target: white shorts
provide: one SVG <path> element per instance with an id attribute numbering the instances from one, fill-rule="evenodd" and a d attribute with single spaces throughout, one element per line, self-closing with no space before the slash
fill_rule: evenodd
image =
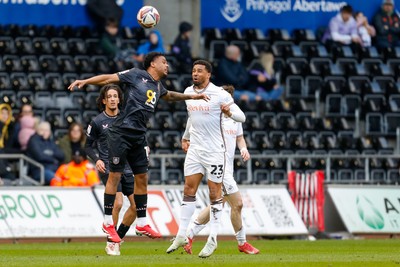
<path id="1" fill-rule="evenodd" d="M 184 176 L 187 176 L 195 174 L 200 173 L 206 176 L 211 181 L 217 183 L 222 183 L 224 178 L 225 172 L 225 162 L 226 158 L 225 156 L 225 152 L 221 152 L 211 153 L 201 150 L 194 149 L 189 147 L 185 160 L 184 167 Z"/>
<path id="2" fill-rule="evenodd" d="M 233 162 L 234 164 L 233 159 L 228 159 L 226 163 L 226 167 L 225 172 L 223 183 L 223 194 L 225 195 L 229 195 L 235 193 L 239 191 L 238 187 L 233 175 L 233 169 L 234 171 Z"/>

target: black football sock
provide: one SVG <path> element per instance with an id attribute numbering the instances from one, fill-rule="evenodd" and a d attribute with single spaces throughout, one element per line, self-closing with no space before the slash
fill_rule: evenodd
<path id="1" fill-rule="evenodd" d="M 147 203 L 147 194 L 142 195 L 138 195 L 134 194 L 134 199 L 136 206 L 137 217 L 140 218 L 146 217 Z"/>
<path id="2" fill-rule="evenodd" d="M 130 226 L 125 225 L 121 223 L 117 231 L 118 234 L 121 239 L 123 239 L 130 228 Z"/>

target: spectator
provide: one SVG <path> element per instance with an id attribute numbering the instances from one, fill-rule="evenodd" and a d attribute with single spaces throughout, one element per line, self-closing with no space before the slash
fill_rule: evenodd
<path id="1" fill-rule="evenodd" d="M 359 36 L 361 40 L 361 43 L 363 47 L 367 47 L 371 46 L 372 42 L 371 40 L 376 34 L 375 28 L 371 25 L 368 22 L 368 18 L 364 16 L 365 15 L 361 12 L 356 12 L 354 15 L 357 25 L 357 31 Z"/>
<path id="2" fill-rule="evenodd" d="M 36 132 L 30 139 L 28 143 L 27 150 L 27 155 L 38 162 L 43 164 L 45 171 L 44 175 L 46 185 L 50 184 L 51 179 L 54 177 L 56 171 L 60 164 L 64 159 L 64 155 L 61 149 L 54 142 L 51 137 L 51 128 L 49 122 L 40 122 L 37 127 Z M 29 173 L 34 180 L 40 181 L 40 169 L 32 165 L 30 165 Z"/>
<path id="3" fill-rule="evenodd" d="M 31 137 L 31 136 L 35 134 L 35 129 L 36 119 L 32 116 L 27 115 L 29 116 L 22 116 L 19 120 L 20 129 L 18 135 L 18 140 L 22 151 L 25 151 L 27 148 L 28 142 Z"/>
<path id="4" fill-rule="evenodd" d="M 20 122 L 23 117 L 32 117 L 34 116 L 33 112 L 33 108 L 31 104 L 23 104 L 20 108 L 15 125 L 14 136 L 14 140 L 16 140 L 16 144 L 14 146 L 16 149 L 23 150 L 21 145 L 20 140 L 19 134 L 21 130 L 21 122 Z M 25 150 L 26 148 L 27 143 L 29 140 L 30 136 L 23 138 L 25 143 L 24 144 Z M 36 121 L 39 121 L 39 118 L 37 118 Z"/>
<path id="5" fill-rule="evenodd" d="M 13 133 L 14 129 L 14 119 L 12 114 L 12 110 L 9 104 L 0 104 L 0 149 L 3 149 L 4 151 L 11 146 Z"/>
<path id="6" fill-rule="evenodd" d="M 68 163 L 61 165 L 57 170 L 54 177 L 49 184 L 52 186 L 92 186 L 100 183 L 100 181 L 93 164 L 88 161 L 84 149 L 78 149 L 70 156 L 72 160 Z"/>
<path id="7" fill-rule="evenodd" d="M 375 27 L 376 31 L 376 46 L 381 49 L 386 48 L 398 46 L 400 45 L 399 37 L 400 33 L 400 21 L 399 17 L 394 10 L 394 0 L 383 0 L 381 8 L 373 18 L 373 23 Z"/>
<path id="8" fill-rule="evenodd" d="M 190 23 L 186 22 L 181 22 L 179 26 L 179 34 L 176 38 L 172 46 L 171 52 L 177 59 L 179 64 L 178 67 L 180 72 L 182 72 L 186 73 L 191 70 L 192 66 L 192 58 L 190 42 L 190 38 L 193 27 Z"/>
<path id="9" fill-rule="evenodd" d="M 281 86 L 279 86 L 273 66 L 274 64 L 274 57 L 272 53 L 267 53 L 263 52 L 260 56 L 260 63 L 256 63 L 249 72 L 249 90 L 256 94 L 255 98 L 257 101 L 262 100 L 271 100 L 278 99 L 282 94 L 283 90 Z"/>
<path id="10" fill-rule="evenodd" d="M 68 129 L 68 133 L 58 140 L 57 139 L 57 143 L 60 148 L 64 154 L 64 159 L 62 163 L 69 163 L 71 160 L 71 155 L 75 153 L 77 151 L 82 148 L 84 148 L 86 140 L 86 136 L 82 125 L 78 123 L 72 123 Z"/>
<path id="11" fill-rule="evenodd" d="M 115 0 L 88 0 L 86 6 L 88 12 L 90 16 L 93 20 L 99 30 L 103 30 L 105 26 L 108 19 L 112 19 L 116 20 L 117 24 L 119 25 L 123 16 L 123 9 L 117 4 Z"/>
<path id="12" fill-rule="evenodd" d="M 220 84 L 230 84 L 239 89 L 235 90 L 235 99 L 248 100 L 255 100 L 255 94 L 249 91 L 244 90 L 249 78 L 246 68 L 242 65 L 241 60 L 241 53 L 239 47 L 233 45 L 229 45 L 225 51 L 225 57 L 221 59 L 218 65 L 217 74 L 217 79 Z"/>
<path id="13" fill-rule="evenodd" d="M 3 154 L 11 152 L 9 148 L 11 146 L 14 126 L 12 112 L 12 110 L 9 104 L 0 104 L 0 154 Z M 12 179 L 16 177 L 11 173 L 11 168 L 9 163 L 7 159 L 0 158 L 0 177 Z"/>
<path id="14" fill-rule="evenodd" d="M 147 41 L 138 47 L 136 54 L 133 58 L 138 62 L 142 63 L 144 59 L 145 55 L 146 55 L 151 52 L 159 52 L 164 54 L 165 52 L 163 45 L 163 41 L 161 35 L 159 31 L 154 30 L 150 32 L 150 33 Z"/>
<path id="15" fill-rule="evenodd" d="M 357 32 L 357 24 L 355 20 L 352 15 L 353 10 L 350 5 L 346 5 L 341 8 L 339 13 L 334 17 L 330 20 L 329 25 L 323 37 L 322 42 L 330 41 L 342 45 L 361 44 L 361 40 Z"/>

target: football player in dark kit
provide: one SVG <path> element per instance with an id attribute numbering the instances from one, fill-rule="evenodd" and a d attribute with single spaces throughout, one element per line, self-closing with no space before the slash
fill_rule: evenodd
<path id="1" fill-rule="evenodd" d="M 92 120 L 87 128 L 86 135 L 87 135 L 85 149 L 88 156 L 92 159 L 95 164 L 103 184 L 106 185 L 109 173 L 108 148 L 107 134 L 109 129 L 119 114 L 119 108 L 123 101 L 123 96 L 121 88 L 115 84 L 109 84 L 102 87 L 96 102 L 101 113 Z M 123 218 L 122 222 L 117 229 L 117 233 L 121 239 L 125 236 L 131 225 L 134 221 L 136 217 L 136 209 L 133 197 L 134 179 L 133 174 L 128 164 L 126 164 L 118 187 L 112 216 L 115 227 L 117 226 L 119 214 L 123 204 L 123 194 L 129 199 L 130 205 Z M 105 250 L 108 255 L 116 256 L 120 255 L 120 243 L 116 243 L 107 241 Z"/>
<path id="2" fill-rule="evenodd" d="M 184 94 L 167 90 L 163 86 L 160 81 L 168 75 L 168 63 L 165 57 L 162 53 L 152 52 L 145 57 L 144 64 L 144 70 L 136 69 L 132 69 L 113 74 L 98 75 L 84 80 L 76 80 L 67 88 L 72 91 L 75 87 L 81 88 L 88 84 L 98 85 L 102 86 L 111 83 L 123 83 L 126 85 L 125 90 L 125 104 L 121 112 L 108 132 L 110 172 L 105 190 L 104 199 L 105 216 L 103 226 L 103 230 L 107 235 L 111 242 L 119 243 L 121 240 L 116 231 L 113 224 L 112 215 L 113 205 L 117 188 L 120 178 L 125 166 L 127 160 L 135 176 L 134 197 L 137 215 L 136 232 L 139 235 L 144 235 L 154 238 L 161 238 L 160 234 L 152 229 L 147 223 L 146 215 L 147 205 L 148 156 L 149 150 L 146 139 L 147 123 L 155 108 L 160 98 L 167 101 L 181 101 L 190 99 L 203 100 L 207 101 L 210 98 L 204 94 Z"/>

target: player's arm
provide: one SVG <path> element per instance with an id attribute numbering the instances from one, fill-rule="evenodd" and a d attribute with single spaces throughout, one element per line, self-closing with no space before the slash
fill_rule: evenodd
<path id="1" fill-rule="evenodd" d="M 194 100 L 203 100 L 207 101 L 211 98 L 205 94 L 185 94 L 168 90 L 167 93 L 160 97 L 163 99 L 163 100 L 172 102 L 175 101 Z"/>
<path id="2" fill-rule="evenodd" d="M 97 143 L 98 137 L 98 129 L 97 124 L 93 121 L 92 120 L 87 130 L 86 133 L 87 136 L 85 146 L 85 151 L 88 157 L 95 163 L 96 167 L 100 172 L 105 173 L 105 170 L 106 171 L 104 162 L 99 158 L 95 148 Z"/>
<path id="3" fill-rule="evenodd" d="M 250 159 L 250 153 L 248 152 L 246 143 L 243 135 L 239 135 L 241 136 L 237 136 L 236 140 L 238 149 L 240 150 L 240 153 L 244 161 L 246 161 Z"/>
<path id="4" fill-rule="evenodd" d="M 83 80 L 76 80 L 68 86 L 68 90 L 73 91 L 76 86 L 79 89 L 83 88 L 84 86 L 89 84 L 102 86 L 111 83 L 119 83 L 120 81 L 119 77 L 116 73 L 114 74 L 105 74 L 94 76 L 90 78 Z"/>
<path id="5" fill-rule="evenodd" d="M 187 121 L 185 131 L 182 137 L 181 144 L 182 148 L 185 153 L 187 153 L 188 149 L 190 145 L 190 132 L 189 132 L 191 125 L 191 118 L 189 117 Z"/>
<path id="6" fill-rule="evenodd" d="M 225 104 L 221 105 L 221 111 L 228 117 L 229 117 L 235 121 L 238 122 L 244 123 L 246 119 L 246 117 L 244 113 L 235 103 L 230 103 L 232 104 Z"/>

